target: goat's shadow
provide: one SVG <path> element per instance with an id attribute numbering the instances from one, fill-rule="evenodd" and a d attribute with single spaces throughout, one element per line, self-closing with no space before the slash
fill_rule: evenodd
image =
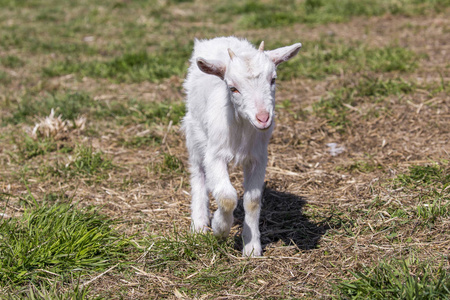
<path id="1" fill-rule="evenodd" d="M 276 243 L 281 240 L 286 245 L 291 245 L 295 244 L 300 250 L 308 250 L 316 248 L 320 239 L 330 227 L 327 220 L 316 223 L 310 221 L 308 217 L 303 214 L 303 208 L 307 203 L 306 198 L 284 192 L 280 192 L 270 188 L 265 188 L 263 198 L 260 220 L 261 242 L 264 249 L 268 244 Z M 242 201 L 240 201 L 234 213 L 235 223 L 242 226 L 244 219 L 244 211 Z M 242 239 L 240 235 L 236 235 L 235 240 L 237 249 L 242 250 Z"/>

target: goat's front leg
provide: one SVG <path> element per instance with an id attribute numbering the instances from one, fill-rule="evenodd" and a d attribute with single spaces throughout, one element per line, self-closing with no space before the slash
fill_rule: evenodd
<path id="1" fill-rule="evenodd" d="M 217 202 L 218 208 L 213 217 L 212 223 L 213 235 L 220 237 L 225 237 L 229 234 L 233 221 L 233 212 L 237 205 L 237 193 L 231 183 L 229 178 L 227 162 L 224 159 L 214 156 L 214 153 L 206 153 L 205 160 L 205 165 L 207 185 L 212 192 L 213 196 Z"/>
<path id="2" fill-rule="evenodd" d="M 261 200 L 263 192 L 264 181 L 267 159 L 264 159 L 255 164 L 250 163 L 244 164 L 244 203 L 245 217 L 243 229 L 243 241 L 244 245 L 243 252 L 244 256 L 262 256 L 262 249 L 260 239 L 259 221 L 261 206 Z"/>

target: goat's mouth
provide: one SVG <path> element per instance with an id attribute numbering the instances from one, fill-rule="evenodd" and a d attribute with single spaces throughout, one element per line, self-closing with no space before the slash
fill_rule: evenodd
<path id="1" fill-rule="evenodd" d="M 254 126 L 252 127 L 256 128 L 256 129 L 261 131 L 265 131 L 267 130 L 271 127 L 272 123 L 272 119 L 270 119 L 266 122 L 258 122 L 258 120 L 249 122 Z"/>

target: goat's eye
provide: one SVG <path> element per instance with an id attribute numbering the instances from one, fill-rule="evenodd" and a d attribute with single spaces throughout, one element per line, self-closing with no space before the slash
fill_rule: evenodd
<path id="1" fill-rule="evenodd" d="M 230 91 L 233 93 L 240 93 L 239 90 L 234 87 L 229 87 Z"/>
<path id="2" fill-rule="evenodd" d="M 276 82 L 276 78 L 272 78 L 271 83 L 271 85 L 274 85 Z"/>

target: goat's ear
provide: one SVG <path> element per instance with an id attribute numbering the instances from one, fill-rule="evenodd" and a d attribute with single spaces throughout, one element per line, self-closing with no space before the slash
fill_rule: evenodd
<path id="1" fill-rule="evenodd" d="M 281 63 L 286 61 L 294 57 L 299 51 L 302 46 L 302 44 L 301 43 L 297 43 L 290 46 L 283 47 L 265 52 L 268 56 L 274 63 L 277 66 Z"/>
<path id="2" fill-rule="evenodd" d="M 207 60 L 203 58 L 199 57 L 196 61 L 199 68 L 202 72 L 213 75 L 217 76 L 223 80 L 225 74 L 226 68 L 225 64 L 218 60 Z"/>

